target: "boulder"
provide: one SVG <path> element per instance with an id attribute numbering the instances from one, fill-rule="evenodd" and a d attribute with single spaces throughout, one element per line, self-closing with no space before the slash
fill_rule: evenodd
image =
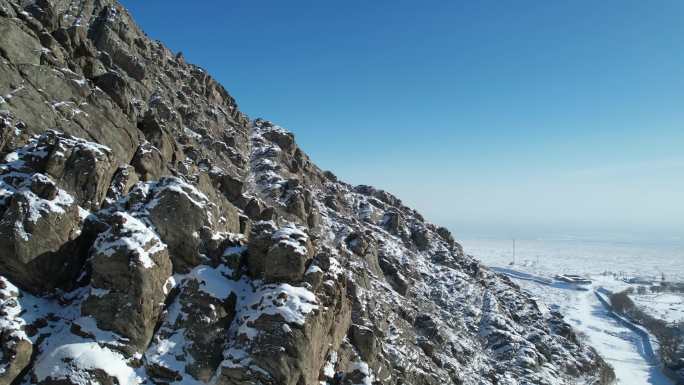
<path id="1" fill-rule="evenodd" d="M 262 201 L 256 198 L 251 198 L 248 202 L 244 208 L 244 213 L 250 218 L 254 220 L 259 220 L 264 209 L 264 205 Z"/>
<path id="2" fill-rule="evenodd" d="M 351 306 L 348 298 L 345 294 L 346 288 L 343 282 L 331 282 L 324 293 L 319 292 L 316 301 L 312 301 L 312 294 L 303 289 L 280 284 L 267 285 L 259 291 L 260 295 L 246 304 L 249 314 L 260 314 L 255 316 L 247 317 L 247 322 L 240 324 L 239 330 L 249 330 L 249 333 L 239 333 L 236 340 L 226 349 L 227 354 L 217 373 L 216 385 L 246 385 L 256 383 L 286 385 L 317 384 L 320 369 L 324 364 L 329 351 L 340 345 L 348 330 L 351 318 Z M 309 308 L 307 313 L 292 317 L 295 314 L 301 312 L 303 308 Z M 236 319 L 241 319 L 239 312 Z"/>
<path id="3" fill-rule="evenodd" d="M 451 233 L 447 228 L 443 227 L 438 227 L 436 231 L 439 236 L 446 242 L 450 245 L 453 245 L 455 242 L 454 238 Z"/>
<path id="4" fill-rule="evenodd" d="M 430 245 L 430 235 L 427 229 L 423 227 L 415 228 L 411 231 L 411 238 L 414 243 L 419 250 L 427 250 Z"/>
<path id="5" fill-rule="evenodd" d="M 21 287 L 32 292 L 41 292 L 72 280 L 81 267 L 85 253 L 81 249 L 89 247 L 78 239 L 81 232 L 81 214 L 79 205 L 88 208 L 98 208 L 109 182 L 110 152 L 106 147 L 54 131 L 48 131 L 32 139 L 27 145 L 8 155 L 4 164 L 0 165 L 0 245 L 5 251 L 0 257 L 0 273 L 7 275 Z"/>
<path id="6" fill-rule="evenodd" d="M 264 278 L 267 282 L 278 281 L 297 281 L 301 280 L 305 272 L 307 264 L 313 257 L 313 247 L 307 234 L 294 224 L 287 225 L 277 230 L 271 222 L 258 222 L 252 228 L 248 250 L 247 263 L 252 276 Z"/>
<path id="7" fill-rule="evenodd" d="M 4 367 L 4 371 L 0 372 L 0 385 L 8 385 L 12 384 L 14 379 L 18 377 L 26 366 L 30 363 L 33 350 L 33 345 L 28 340 L 15 337 L 17 336 L 3 334 L 0 338 L 0 352 L 2 355 L 0 362 L 0 367 Z"/>
<path id="8" fill-rule="evenodd" d="M 103 201 L 115 169 L 110 148 L 53 131 L 48 131 L 39 139 L 39 145 L 44 143 L 48 153 L 45 166 L 45 172 L 57 181 L 60 186 L 72 194 L 80 206 L 89 209 L 98 209 Z"/>
<path id="9" fill-rule="evenodd" d="M 239 233 L 239 223 L 236 210 L 230 213 L 220 212 L 216 204 L 212 203 L 206 196 L 194 187 L 176 178 L 163 178 L 154 185 L 145 208 L 148 213 L 149 220 L 154 226 L 161 239 L 167 244 L 174 263 L 174 272 L 184 272 L 197 265 L 203 260 L 200 254 L 202 240 L 200 236 L 200 230 L 204 227 L 209 227 L 216 231 L 229 231 L 235 233 Z M 218 220 L 224 215 L 232 218 L 229 222 L 221 225 Z"/>
<path id="10" fill-rule="evenodd" d="M 417 315 L 414 323 L 414 327 L 416 328 L 417 332 L 426 338 L 433 343 L 439 344 L 444 342 L 448 339 L 444 334 L 435 320 L 433 316 L 427 313 L 422 313 Z"/>
<path id="11" fill-rule="evenodd" d="M 349 338 L 351 343 L 355 346 L 363 360 L 371 364 L 375 360 L 375 356 L 377 352 L 378 342 L 372 329 L 366 326 L 356 324 L 352 324 L 349 330 Z"/>
<path id="12" fill-rule="evenodd" d="M 122 75 L 115 71 L 109 71 L 98 76 L 93 79 L 95 84 L 109 96 L 119 107 L 126 115 L 131 112 L 133 108 L 130 101 L 132 98 L 132 90 Z"/>
<path id="13" fill-rule="evenodd" d="M 271 141 L 276 144 L 284 151 L 288 153 L 292 153 L 294 151 L 295 147 L 294 135 L 290 132 L 288 132 L 274 128 L 263 133 L 263 137 Z"/>
<path id="14" fill-rule="evenodd" d="M 181 160 L 184 159 L 183 153 L 177 152 L 177 145 L 172 136 L 173 128 L 176 123 L 168 121 L 176 115 L 168 107 L 166 103 L 160 102 L 154 103 L 154 96 L 151 102 L 151 108 L 146 111 L 143 118 L 138 122 L 138 127 L 143 133 L 145 137 L 159 153 L 161 157 L 166 163 L 170 163 L 177 159 Z"/>
<path id="15" fill-rule="evenodd" d="M 287 211 L 303 221 L 307 221 L 307 213 L 305 201 L 303 194 L 300 190 L 296 189 L 295 190 L 291 190 L 285 202 L 285 204 Z"/>
<path id="16" fill-rule="evenodd" d="M 307 263 L 312 259 L 314 250 L 307 234 L 301 229 L 294 226 L 285 226 L 274 233 L 272 237 L 273 243 L 269 250 L 266 258 L 268 262 L 264 271 L 264 276 L 267 280 L 280 281 L 294 281 L 302 279 Z"/>
<path id="17" fill-rule="evenodd" d="M 126 347 L 133 352 L 144 348 L 148 345 L 152 335 L 165 298 L 164 284 L 173 271 L 166 246 L 153 231 L 140 220 L 124 212 L 114 212 L 107 220 L 110 229 L 99 235 L 91 249 L 89 263 L 92 273 L 90 285 L 99 293 L 89 296 L 82 306 L 82 315 L 92 315 L 97 321 L 98 327 L 105 330 L 111 330 L 129 339 L 131 344 Z"/>
<path id="18" fill-rule="evenodd" d="M 402 295 L 406 295 L 410 286 L 409 282 L 400 271 L 399 268 L 402 265 L 392 258 L 384 255 L 379 255 L 378 262 L 379 266 L 386 280 L 396 292 Z"/>
<path id="19" fill-rule="evenodd" d="M 382 221 L 382 225 L 388 232 L 401 238 L 405 240 L 406 238 L 406 227 L 405 220 L 403 216 L 397 209 L 391 209 L 386 212 Z"/>
<path id="20" fill-rule="evenodd" d="M 366 236 L 359 232 L 354 232 L 350 234 L 345 238 L 346 245 L 353 253 L 360 256 L 364 256 L 369 246 L 369 242 Z"/>
<path id="21" fill-rule="evenodd" d="M 196 269 L 180 284 L 174 299 L 169 307 L 176 310 L 167 313 L 146 354 L 148 367 L 153 376 L 162 381 L 166 380 L 187 381 L 174 365 L 168 364 L 176 361 L 176 355 L 184 354 L 187 358 L 184 363 L 185 371 L 197 380 L 208 383 L 223 359 L 223 352 L 228 340 L 228 330 L 235 315 L 236 296 L 231 292 L 217 293 L 207 289 L 206 282 L 213 280 L 222 280 L 219 269 L 201 267 Z M 183 344 L 176 349 L 168 350 L 169 342 L 178 340 L 178 335 L 182 335 Z"/>
<path id="22" fill-rule="evenodd" d="M 138 181 L 139 181 L 138 176 L 133 167 L 129 165 L 123 165 L 118 168 L 113 177 L 106 194 L 106 201 L 108 205 L 111 204 L 125 196 Z"/>
<path id="23" fill-rule="evenodd" d="M 2 216 L 0 220 L 0 252 L 0 273 L 8 277 L 19 286 L 34 293 L 39 293 L 54 287 L 64 280 L 68 280 L 70 275 L 66 273 L 72 269 L 70 256 L 59 253 L 62 248 L 78 236 L 80 222 L 78 208 L 71 197 L 62 190 L 59 190 L 58 196 L 50 200 L 37 197 L 32 191 L 17 191 L 5 200 L 0 209 Z"/>
<path id="24" fill-rule="evenodd" d="M 131 160 L 131 164 L 140 177 L 141 180 L 146 181 L 158 180 L 164 172 L 165 167 L 161 152 L 149 142 L 143 142 L 138 148 L 134 155 L 133 159 Z"/>
<path id="25" fill-rule="evenodd" d="M 215 185 L 218 190 L 222 192 L 227 199 L 232 202 L 237 202 L 242 196 L 243 191 L 244 187 L 244 182 L 237 178 L 226 173 L 221 172 L 214 170 L 210 171 L 210 176 Z"/>

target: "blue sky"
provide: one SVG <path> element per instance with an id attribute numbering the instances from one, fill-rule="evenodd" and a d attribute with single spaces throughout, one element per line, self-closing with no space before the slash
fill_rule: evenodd
<path id="1" fill-rule="evenodd" d="M 198 2 L 149 0 L 143 1 L 123 1 L 146 32 L 212 73 L 237 100 L 242 110 L 252 117 L 264 117 L 293 131 L 304 150 L 322 167 L 355 184 L 371 184 L 392 192 L 436 222 L 448 225 L 458 236 L 485 235 L 512 237 L 573 233 L 636 233 L 684 237 L 684 4 L 681 0 L 645 1 L 419 1 L 206 1 Z"/>

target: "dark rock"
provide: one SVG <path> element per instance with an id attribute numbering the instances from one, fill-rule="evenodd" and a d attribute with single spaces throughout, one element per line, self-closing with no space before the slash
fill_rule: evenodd
<path id="1" fill-rule="evenodd" d="M 58 188 L 54 182 L 42 174 L 34 174 L 31 178 L 31 183 L 30 188 L 32 192 L 42 199 L 50 201 L 54 200 L 57 196 L 58 192 Z"/>
<path id="2" fill-rule="evenodd" d="M 138 148 L 131 162 L 131 164 L 140 177 L 141 180 L 145 181 L 158 180 L 164 171 L 164 162 L 160 151 L 149 142 L 143 142 Z"/>
<path id="3" fill-rule="evenodd" d="M 452 245 L 456 242 L 455 241 L 450 231 L 444 227 L 438 227 L 437 230 L 437 234 L 445 241 L 449 244 Z"/>
<path id="4" fill-rule="evenodd" d="M 429 232 L 424 228 L 414 228 L 411 234 L 411 238 L 416 246 L 420 250 L 425 250 L 429 248 L 430 242 Z"/>
<path id="5" fill-rule="evenodd" d="M 283 151 L 287 152 L 291 152 L 295 149 L 294 140 L 294 135 L 291 133 L 278 130 L 271 130 L 264 133 L 264 137 L 270 140 L 278 145 Z"/>
<path id="6" fill-rule="evenodd" d="M 243 191 L 244 187 L 244 182 L 239 179 L 227 174 L 218 172 L 212 172 L 210 175 L 216 186 L 218 190 L 222 192 L 226 197 L 226 198 L 232 202 L 237 202 L 242 196 Z M 247 215 L 255 219 L 256 216 Z"/>
<path id="7" fill-rule="evenodd" d="M 383 225 L 391 234 L 400 236 L 404 234 L 405 230 L 405 223 L 403 217 L 399 211 L 392 209 L 385 213 L 383 220 Z"/>
<path id="8" fill-rule="evenodd" d="M 0 373 L 0 385 L 9 385 L 18 379 L 21 374 L 31 361 L 34 346 L 22 333 L 15 329 L 11 322 L 3 322 L 0 326 L 0 364 L 3 369 Z M 0 291 L 3 295 L 0 296 L 0 317 L 4 317 L 15 310 L 18 305 L 19 293 L 12 290 L 8 290 L 8 284 L 4 278 L 0 278 Z"/>
<path id="9" fill-rule="evenodd" d="M 357 255 L 361 256 L 365 255 L 369 245 L 368 239 L 362 234 L 358 232 L 355 232 L 348 235 L 345 240 L 348 248 Z"/>
<path id="10" fill-rule="evenodd" d="M 202 289 L 204 284 L 201 275 L 187 280 L 174 300 L 173 306 L 178 308 L 183 317 L 165 319 L 156 337 L 151 344 L 151 353 L 163 357 L 167 354 L 164 340 L 173 340 L 175 335 L 181 334 L 184 340 L 188 341 L 188 358 L 184 364 L 186 372 L 196 379 L 205 382 L 209 382 L 223 359 L 223 352 L 228 336 L 225 332 L 229 327 L 235 315 L 235 306 L 236 298 L 233 293 L 225 298 L 218 298 Z M 158 379 L 164 380 L 175 379 L 179 382 L 182 376 L 175 368 L 164 366 L 164 358 L 154 365 L 153 376 Z"/>
<path id="11" fill-rule="evenodd" d="M 95 84 L 105 92 L 121 109 L 126 114 L 132 111 L 132 106 L 130 103 L 132 92 L 124 78 L 118 73 L 114 71 L 109 71 L 93 79 Z"/>
<path id="12" fill-rule="evenodd" d="M 80 140 L 54 133 L 56 142 L 48 148 L 50 152 L 47 159 L 46 172 L 58 182 L 60 186 L 75 196 L 78 204 L 87 209 L 95 209 L 99 208 L 105 197 L 112 176 L 115 170 L 112 164 L 113 160 L 110 156 L 110 149 Z"/>
<path id="13" fill-rule="evenodd" d="M 138 176 L 133 167 L 128 165 L 124 165 L 119 167 L 112 178 L 110 185 L 107 191 L 106 198 L 110 204 L 111 203 L 120 199 L 128 193 L 135 184 L 139 181 Z"/>
<path id="14" fill-rule="evenodd" d="M 377 352 L 377 341 L 374 333 L 372 329 L 363 325 L 352 324 L 349 330 L 349 335 L 351 343 L 356 347 L 364 361 L 371 363 L 375 360 L 375 356 Z"/>
<path id="15" fill-rule="evenodd" d="M 285 204 L 288 212 L 294 215 L 298 218 L 302 220 L 307 220 L 307 212 L 303 194 L 298 191 L 293 191 L 286 200 Z"/>
<path id="16" fill-rule="evenodd" d="M 264 209 L 263 203 L 259 200 L 255 198 L 251 198 L 244 209 L 245 213 L 249 218 L 257 220 L 261 218 L 261 214 Z"/>

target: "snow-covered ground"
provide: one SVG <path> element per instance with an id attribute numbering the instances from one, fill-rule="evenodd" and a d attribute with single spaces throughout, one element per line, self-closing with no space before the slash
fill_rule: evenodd
<path id="1" fill-rule="evenodd" d="M 671 293 L 651 293 L 642 295 L 634 294 L 629 296 L 635 303 L 639 307 L 649 314 L 660 319 L 670 322 L 684 322 L 684 295 Z"/>
<path id="2" fill-rule="evenodd" d="M 462 240 L 465 251 L 481 259 L 485 265 L 507 268 L 543 278 L 549 278 L 560 273 L 585 275 L 593 280 L 593 287 L 603 287 L 613 291 L 624 290 L 631 285 L 617 279 L 614 275 L 637 276 L 651 275 L 655 277 L 665 273 L 667 279 L 684 280 L 684 244 L 640 244 L 570 240 L 554 241 L 532 240 L 516 240 L 516 263 L 512 265 L 512 240 Z M 589 341 L 615 369 L 620 385 L 669 385 L 673 384 L 648 357 L 644 350 L 643 342 L 638 335 L 612 318 L 598 300 L 593 291 L 574 290 L 563 285 L 548 285 L 528 279 L 513 278 L 516 283 L 542 300 L 550 307 L 563 313 L 569 323 L 579 331 L 581 336 Z M 633 297 L 637 304 L 647 306 L 652 314 L 665 313 L 672 319 L 684 314 L 684 306 L 680 297 L 673 295 L 650 295 Z"/>
<path id="3" fill-rule="evenodd" d="M 598 274 L 609 271 L 629 276 L 647 276 L 660 277 L 664 273 L 667 280 L 675 280 L 684 281 L 684 241 L 656 242 L 620 242 L 573 239 L 564 240 L 516 240 L 516 266 L 525 266 L 527 271 L 551 274 L 570 273 Z M 462 243 L 467 253 L 477 256 L 491 265 L 500 266 L 508 265 L 512 260 L 512 240 L 488 239 L 465 239 Z"/>

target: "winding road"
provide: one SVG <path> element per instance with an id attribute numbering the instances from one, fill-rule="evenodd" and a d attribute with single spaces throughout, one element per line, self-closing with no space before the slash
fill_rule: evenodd
<path id="1" fill-rule="evenodd" d="M 527 273 L 504 268 L 492 268 L 497 272 L 507 275 L 522 287 L 541 299 L 550 307 L 558 310 L 565 315 L 566 321 L 572 325 L 614 368 L 620 385 L 675 385 L 672 381 L 662 373 L 653 356 L 648 344 L 641 335 L 611 315 L 610 311 L 604 307 L 593 290 L 577 290 L 568 285 L 558 284 L 546 278 Z"/>

